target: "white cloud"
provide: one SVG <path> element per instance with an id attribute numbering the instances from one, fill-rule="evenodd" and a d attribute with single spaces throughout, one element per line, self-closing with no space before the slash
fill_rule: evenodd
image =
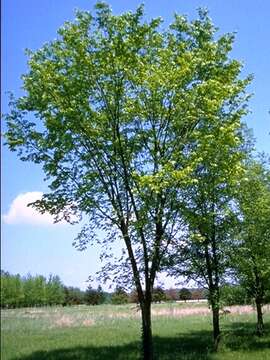
<path id="1" fill-rule="evenodd" d="M 28 192 L 20 194 L 13 200 L 11 204 L 7 214 L 3 215 L 3 219 L 5 223 L 10 224 L 19 224 L 40 225 L 53 225 L 54 221 L 53 216 L 48 213 L 42 214 L 40 213 L 32 207 L 27 207 L 28 204 L 37 200 L 41 199 L 43 192 Z"/>

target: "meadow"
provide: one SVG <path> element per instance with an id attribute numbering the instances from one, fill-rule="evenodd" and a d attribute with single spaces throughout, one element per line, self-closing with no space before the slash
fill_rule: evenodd
<path id="1" fill-rule="evenodd" d="M 135 304 L 126 305 L 106 305 L 90 306 L 82 305 L 70 307 L 54 307 L 11 309 L 3 310 L 1 318 L 1 360 L 8 360 L 90 360 L 134 360 L 139 358 L 140 350 L 140 314 Z M 153 332 L 156 355 L 159 360 L 249 360 L 265 360 L 270 359 L 270 305 L 264 307 L 264 314 L 266 329 L 265 337 L 259 338 L 254 335 L 256 315 L 252 307 L 247 306 L 230 308 L 231 313 L 221 316 L 222 338 L 219 353 L 212 352 L 211 318 L 209 310 L 206 304 L 165 303 L 167 304 L 153 304 Z"/>

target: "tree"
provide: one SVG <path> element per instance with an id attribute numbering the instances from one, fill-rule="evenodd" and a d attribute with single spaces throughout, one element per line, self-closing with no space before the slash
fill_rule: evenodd
<path id="1" fill-rule="evenodd" d="M 192 294 L 190 290 L 186 288 L 182 288 L 179 292 L 179 298 L 180 300 L 184 300 L 186 303 L 186 300 L 190 300 L 192 296 Z"/>
<path id="2" fill-rule="evenodd" d="M 221 287 L 221 302 L 225 305 L 229 306 L 236 305 L 245 305 L 251 302 L 250 295 L 249 297 L 246 290 L 243 286 L 239 285 L 233 285 L 227 284 Z"/>
<path id="3" fill-rule="evenodd" d="M 57 39 L 34 53 L 29 52 L 29 72 L 23 76 L 25 95 L 17 100 L 11 98 L 11 111 L 7 118 L 7 142 L 11 150 L 17 151 L 22 160 L 41 163 L 47 179 L 51 181 L 50 192 L 34 204 L 39 211 L 52 213 L 57 221 L 63 219 L 73 222 L 83 216 L 89 219 L 74 244 L 81 250 L 95 240 L 96 231 L 99 227 L 108 232 L 103 244 L 110 246 L 112 241 L 122 240 L 125 246 L 122 257 L 118 263 L 126 269 L 121 273 L 114 263 L 115 273 L 125 275 L 136 287 L 142 315 L 142 334 L 144 359 L 151 360 L 153 355 L 151 319 L 151 296 L 154 282 L 162 260 L 172 239 L 181 229 L 182 223 L 177 220 L 179 213 L 179 192 L 183 186 L 192 182 L 191 174 L 199 159 L 197 151 L 189 147 L 192 133 L 192 141 L 208 134 L 200 131 L 200 122 L 212 122 L 218 115 L 221 105 L 226 102 L 229 108 L 231 100 L 239 95 L 245 82 L 237 79 L 240 69 L 239 63 L 228 59 L 233 37 L 229 34 L 214 40 L 215 29 L 205 11 L 200 10 L 198 19 L 190 23 L 184 17 L 176 15 L 173 23 L 167 31 L 160 31 L 161 18 L 142 22 L 143 10 L 140 6 L 136 12 L 113 16 L 108 6 L 103 3 L 96 3 L 96 13 L 78 12 L 75 23 L 68 22 L 59 30 Z M 112 269 L 110 262 L 102 273 Z M 29 113 L 34 114 L 30 122 Z"/>
<path id="4" fill-rule="evenodd" d="M 138 294 L 136 289 L 135 288 L 133 289 L 132 290 L 129 295 L 129 301 L 130 303 L 134 303 L 139 304 Z"/>
<path id="5" fill-rule="evenodd" d="M 238 193 L 239 209 L 239 219 L 240 223 L 236 237 L 234 240 L 236 245 L 232 254 L 232 263 L 241 284 L 247 291 L 249 296 L 253 297 L 255 301 L 257 313 L 257 334 L 262 336 L 264 329 L 262 306 L 265 302 L 267 293 L 270 289 L 270 193 L 270 172 L 265 159 L 261 161 L 250 160 L 247 164 L 245 175 L 240 184 Z"/>
<path id="6" fill-rule="evenodd" d="M 128 303 L 128 295 L 124 289 L 122 287 L 118 286 L 117 286 L 113 294 L 112 295 L 111 300 L 112 304 L 117 305 L 125 304 Z"/>
<path id="7" fill-rule="evenodd" d="M 191 293 L 192 293 L 191 299 L 193 300 L 197 300 L 198 301 L 204 299 L 208 298 L 207 297 L 206 291 L 203 289 L 192 289 Z"/>
<path id="8" fill-rule="evenodd" d="M 13 308 L 22 306 L 24 301 L 23 284 L 20 275 L 12 275 L 7 272 L 1 270 L 1 307 L 5 308 L 3 307 Z"/>
<path id="9" fill-rule="evenodd" d="M 246 138 L 246 130 L 241 121 L 242 116 L 246 114 L 247 101 L 249 97 L 245 90 L 250 78 L 239 81 L 238 77 L 241 67 L 239 62 L 229 60 L 216 68 L 213 64 L 217 59 L 210 64 L 205 65 L 204 71 L 201 75 L 203 80 L 206 76 L 210 82 L 230 79 L 225 86 L 225 93 L 215 92 L 216 102 L 213 111 L 207 106 L 208 117 L 202 118 L 196 130 L 192 134 L 194 141 L 190 141 L 189 150 L 186 156 L 188 161 L 190 154 L 198 154 L 197 163 L 191 172 L 192 182 L 181 188 L 181 197 L 179 201 L 179 207 L 187 228 L 173 241 L 169 263 L 170 271 L 176 276 L 184 275 L 189 280 L 196 281 L 200 287 L 207 287 L 212 313 L 214 347 L 217 351 L 221 333 L 219 321 L 220 299 L 220 284 L 225 281 L 228 265 L 228 250 L 233 232 L 237 222 L 237 215 L 235 210 L 236 195 L 241 178 L 244 172 L 243 161 L 247 155 L 248 145 L 245 144 Z M 227 49 L 232 44 L 232 39 L 225 41 Z M 227 50 L 223 54 L 227 57 Z M 200 137 L 195 133 L 199 131 Z"/>
<path id="10" fill-rule="evenodd" d="M 37 305 L 37 298 L 35 288 L 35 282 L 34 277 L 30 274 L 28 274 L 23 280 L 23 288 L 25 299 L 25 306 L 28 307 L 32 307 Z"/>
<path id="11" fill-rule="evenodd" d="M 161 286 L 156 286 L 158 287 L 153 288 L 152 295 L 152 300 L 153 302 L 157 302 L 159 303 L 163 301 L 166 301 L 166 294 L 164 290 Z"/>
<path id="12" fill-rule="evenodd" d="M 167 290 L 166 291 L 166 296 L 168 301 L 174 301 L 178 300 L 179 296 L 178 298 L 178 291 L 176 289 L 172 288 L 171 288 Z"/>
<path id="13" fill-rule="evenodd" d="M 46 303 L 51 306 L 51 305 L 62 304 L 64 301 L 65 296 L 64 291 L 64 287 L 59 276 L 55 275 L 50 275 L 48 280 L 46 284 Z"/>
<path id="14" fill-rule="evenodd" d="M 105 296 L 102 289 L 100 285 L 99 285 L 97 289 L 93 289 L 90 284 L 85 293 L 85 302 L 90 305 L 97 305 L 101 304 L 105 302 Z"/>
<path id="15" fill-rule="evenodd" d="M 76 305 L 83 304 L 84 302 L 84 294 L 79 288 L 73 287 L 66 287 L 65 285 L 64 290 L 64 296 L 65 294 L 63 305 Z"/>
<path id="16" fill-rule="evenodd" d="M 35 307 L 36 305 L 41 306 L 46 304 L 46 279 L 45 277 L 41 275 L 38 275 L 33 278 L 34 284 L 33 283 L 34 291 L 34 298 L 33 300 L 34 302 Z"/>

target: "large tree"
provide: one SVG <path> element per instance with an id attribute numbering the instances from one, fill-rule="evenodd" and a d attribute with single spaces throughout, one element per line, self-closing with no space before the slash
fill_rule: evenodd
<path id="1" fill-rule="evenodd" d="M 151 296 L 156 275 L 160 268 L 160 263 L 174 235 L 179 232 L 182 225 L 179 219 L 179 190 L 192 181 L 191 174 L 198 161 L 198 149 L 190 146 L 190 134 L 193 142 L 206 134 L 200 131 L 200 122 L 211 122 L 218 119 L 220 107 L 225 103 L 229 111 L 245 86 L 245 82 L 238 79 L 240 64 L 228 58 L 234 36 L 225 35 L 215 40 L 215 29 L 206 12 L 200 10 L 198 19 L 190 23 L 184 17 L 176 15 L 173 23 L 167 31 L 160 31 L 161 19 L 144 22 L 142 6 L 135 12 L 114 16 L 107 5 L 98 2 L 94 16 L 87 12 L 78 12 L 76 21 L 66 23 L 58 32 L 58 39 L 29 54 L 29 72 L 23 76 L 24 97 L 11 101 L 12 110 L 7 118 L 8 126 L 7 138 L 10 149 L 18 151 L 20 159 L 42 164 L 51 191 L 34 204 L 41 212 L 49 211 L 58 220 L 74 221 L 74 216 L 83 216 L 87 224 L 78 236 L 76 245 L 83 250 L 90 241 L 96 241 L 97 228 L 108 232 L 104 240 L 105 245 L 120 239 L 125 244 L 122 261 L 126 274 L 132 273 L 132 279 L 137 291 L 142 315 L 142 332 L 144 359 L 153 359 L 151 320 Z"/>
<path id="2" fill-rule="evenodd" d="M 231 256 L 232 260 L 232 265 L 235 270 L 240 282 L 245 288 L 250 296 L 254 299 L 256 305 L 257 315 L 257 334 L 262 336 L 264 329 L 262 305 L 265 303 L 267 291 L 270 291 L 270 177 L 269 162 L 264 158 L 262 161 L 252 160 L 248 162 L 245 175 L 240 184 L 237 198 L 239 202 L 239 226 L 234 241 L 235 245 L 234 250 Z"/>

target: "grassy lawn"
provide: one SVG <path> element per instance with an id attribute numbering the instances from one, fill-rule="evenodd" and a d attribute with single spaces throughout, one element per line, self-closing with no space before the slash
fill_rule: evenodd
<path id="1" fill-rule="evenodd" d="M 1 360 L 74 360 L 78 359 L 113 360 L 125 360 L 138 359 L 140 351 L 140 317 L 135 305 L 113 306 L 107 305 L 93 307 L 89 306 L 65 307 L 6 310 L 2 311 Z M 220 317 L 223 334 L 219 354 L 213 354 L 211 346 L 211 319 L 204 304 L 197 305 L 177 304 L 158 304 L 153 306 L 153 331 L 156 354 L 159 360 L 198 360 L 202 359 L 217 360 L 250 360 L 270 360 L 270 314 L 268 310 L 265 314 L 266 334 L 262 339 L 254 336 L 255 321 L 256 317 L 254 312 L 242 314 L 231 314 Z M 189 313 L 189 309 L 194 309 L 195 316 Z M 197 313 L 199 306 L 202 310 L 201 315 Z"/>

